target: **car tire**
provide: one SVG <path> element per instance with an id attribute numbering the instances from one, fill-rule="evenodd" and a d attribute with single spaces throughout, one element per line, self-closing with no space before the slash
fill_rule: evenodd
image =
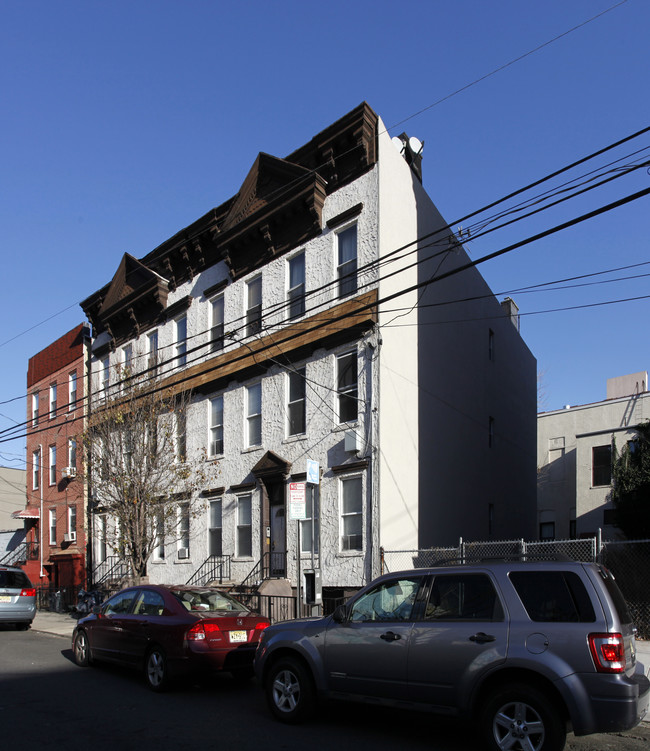
<path id="1" fill-rule="evenodd" d="M 90 647 L 88 637 L 85 631 L 82 630 L 77 632 L 74 640 L 73 649 L 75 663 L 81 667 L 88 667 L 91 663 Z"/>
<path id="2" fill-rule="evenodd" d="M 159 647 L 155 646 L 149 650 L 146 657 L 144 666 L 145 678 L 150 689 L 155 692 L 162 692 L 168 689 L 170 681 L 168 665 L 166 656 L 163 650 Z"/>
<path id="3" fill-rule="evenodd" d="M 24 630 L 28 630 L 31 626 L 31 622 L 19 622 L 21 623 L 16 623 L 16 630 L 20 630 L 20 631 Z"/>
<path id="4" fill-rule="evenodd" d="M 525 684 L 512 684 L 499 689 L 487 700 L 481 713 L 480 728 L 482 736 L 487 748 L 493 751 L 502 751 L 506 749 L 531 749 L 531 751 L 562 751 L 566 741 L 566 724 L 562 713 L 553 701 L 541 690 Z"/>
<path id="5" fill-rule="evenodd" d="M 280 660 L 271 667 L 268 673 L 266 683 L 266 696 L 269 707 L 275 718 L 285 723 L 294 724 L 301 722 L 308 718 L 314 712 L 316 701 L 313 680 L 307 668 L 298 660 L 290 658 L 285 658 Z"/>

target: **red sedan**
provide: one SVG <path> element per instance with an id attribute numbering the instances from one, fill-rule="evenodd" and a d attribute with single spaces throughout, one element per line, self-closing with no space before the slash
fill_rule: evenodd
<path id="1" fill-rule="evenodd" d="M 230 672 L 235 678 L 245 679 L 253 676 L 253 658 L 261 633 L 269 624 L 268 619 L 254 613 L 228 594 L 211 587 L 142 585 L 124 589 L 93 610 L 92 614 L 80 620 L 73 633 L 72 644 L 76 664 L 85 667 L 95 661 L 109 661 L 143 669 L 149 687 L 155 691 L 164 691 L 173 677 L 212 670 Z"/>

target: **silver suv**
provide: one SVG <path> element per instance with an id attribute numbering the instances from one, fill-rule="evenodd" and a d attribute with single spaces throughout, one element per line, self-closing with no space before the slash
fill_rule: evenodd
<path id="1" fill-rule="evenodd" d="M 14 623 L 17 629 L 28 629 L 33 621 L 36 611 L 36 591 L 25 573 L 19 568 L 4 566 L 0 566 L 0 623 Z"/>
<path id="2" fill-rule="evenodd" d="M 610 572 L 601 565 L 575 562 L 489 562 L 395 572 L 376 579 L 330 616 L 277 623 L 264 631 L 255 657 L 256 672 L 263 685 L 271 712 L 282 722 L 296 723 L 310 716 L 319 697 L 350 699 L 440 712 L 470 719 L 489 749 L 558 751 L 564 748 L 567 729 L 578 735 L 626 730 L 636 726 L 648 710 L 650 683 L 636 663 L 634 627 L 624 600 Z"/>

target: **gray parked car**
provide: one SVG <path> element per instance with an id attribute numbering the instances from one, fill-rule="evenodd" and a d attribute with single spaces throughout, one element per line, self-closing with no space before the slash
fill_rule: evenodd
<path id="1" fill-rule="evenodd" d="M 0 566 L 0 623 L 14 623 L 18 629 L 28 629 L 36 614 L 36 591 L 25 573 L 19 568 Z"/>
<path id="2" fill-rule="evenodd" d="M 270 710 L 277 719 L 293 724 L 311 715 L 320 696 L 429 710 L 459 716 L 478 729 L 487 748 L 500 750 L 559 751 L 564 747 L 568 729 L 579 735 L 627 730 L 635 726 L 648 710 L 650 683 L 636 664 L 634 628 L 624 600 L 610 572 L 600 565 L 575 562 L 489 562 L 389 573 L 372 582 L 330 616 L 277 623 L 264 630 L 255 659 L 256 672 L 265 690 Z"/>

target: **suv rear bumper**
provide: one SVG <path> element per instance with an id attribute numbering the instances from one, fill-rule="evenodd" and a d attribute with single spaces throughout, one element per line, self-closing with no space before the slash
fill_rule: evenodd
<path id="1" fill-rule="evenodd" d="M 602 732 L 616 732 L 628 730 L 636 726 L 646 715 L 650 701 L 650 682 L 644 674 L 625 675 L 595 673 L 589 674 L 573 675 L 566 685 L 573 699 L 571 703 L 576 711 L 571 713 L 574 735 L 583 735 Z"/>

